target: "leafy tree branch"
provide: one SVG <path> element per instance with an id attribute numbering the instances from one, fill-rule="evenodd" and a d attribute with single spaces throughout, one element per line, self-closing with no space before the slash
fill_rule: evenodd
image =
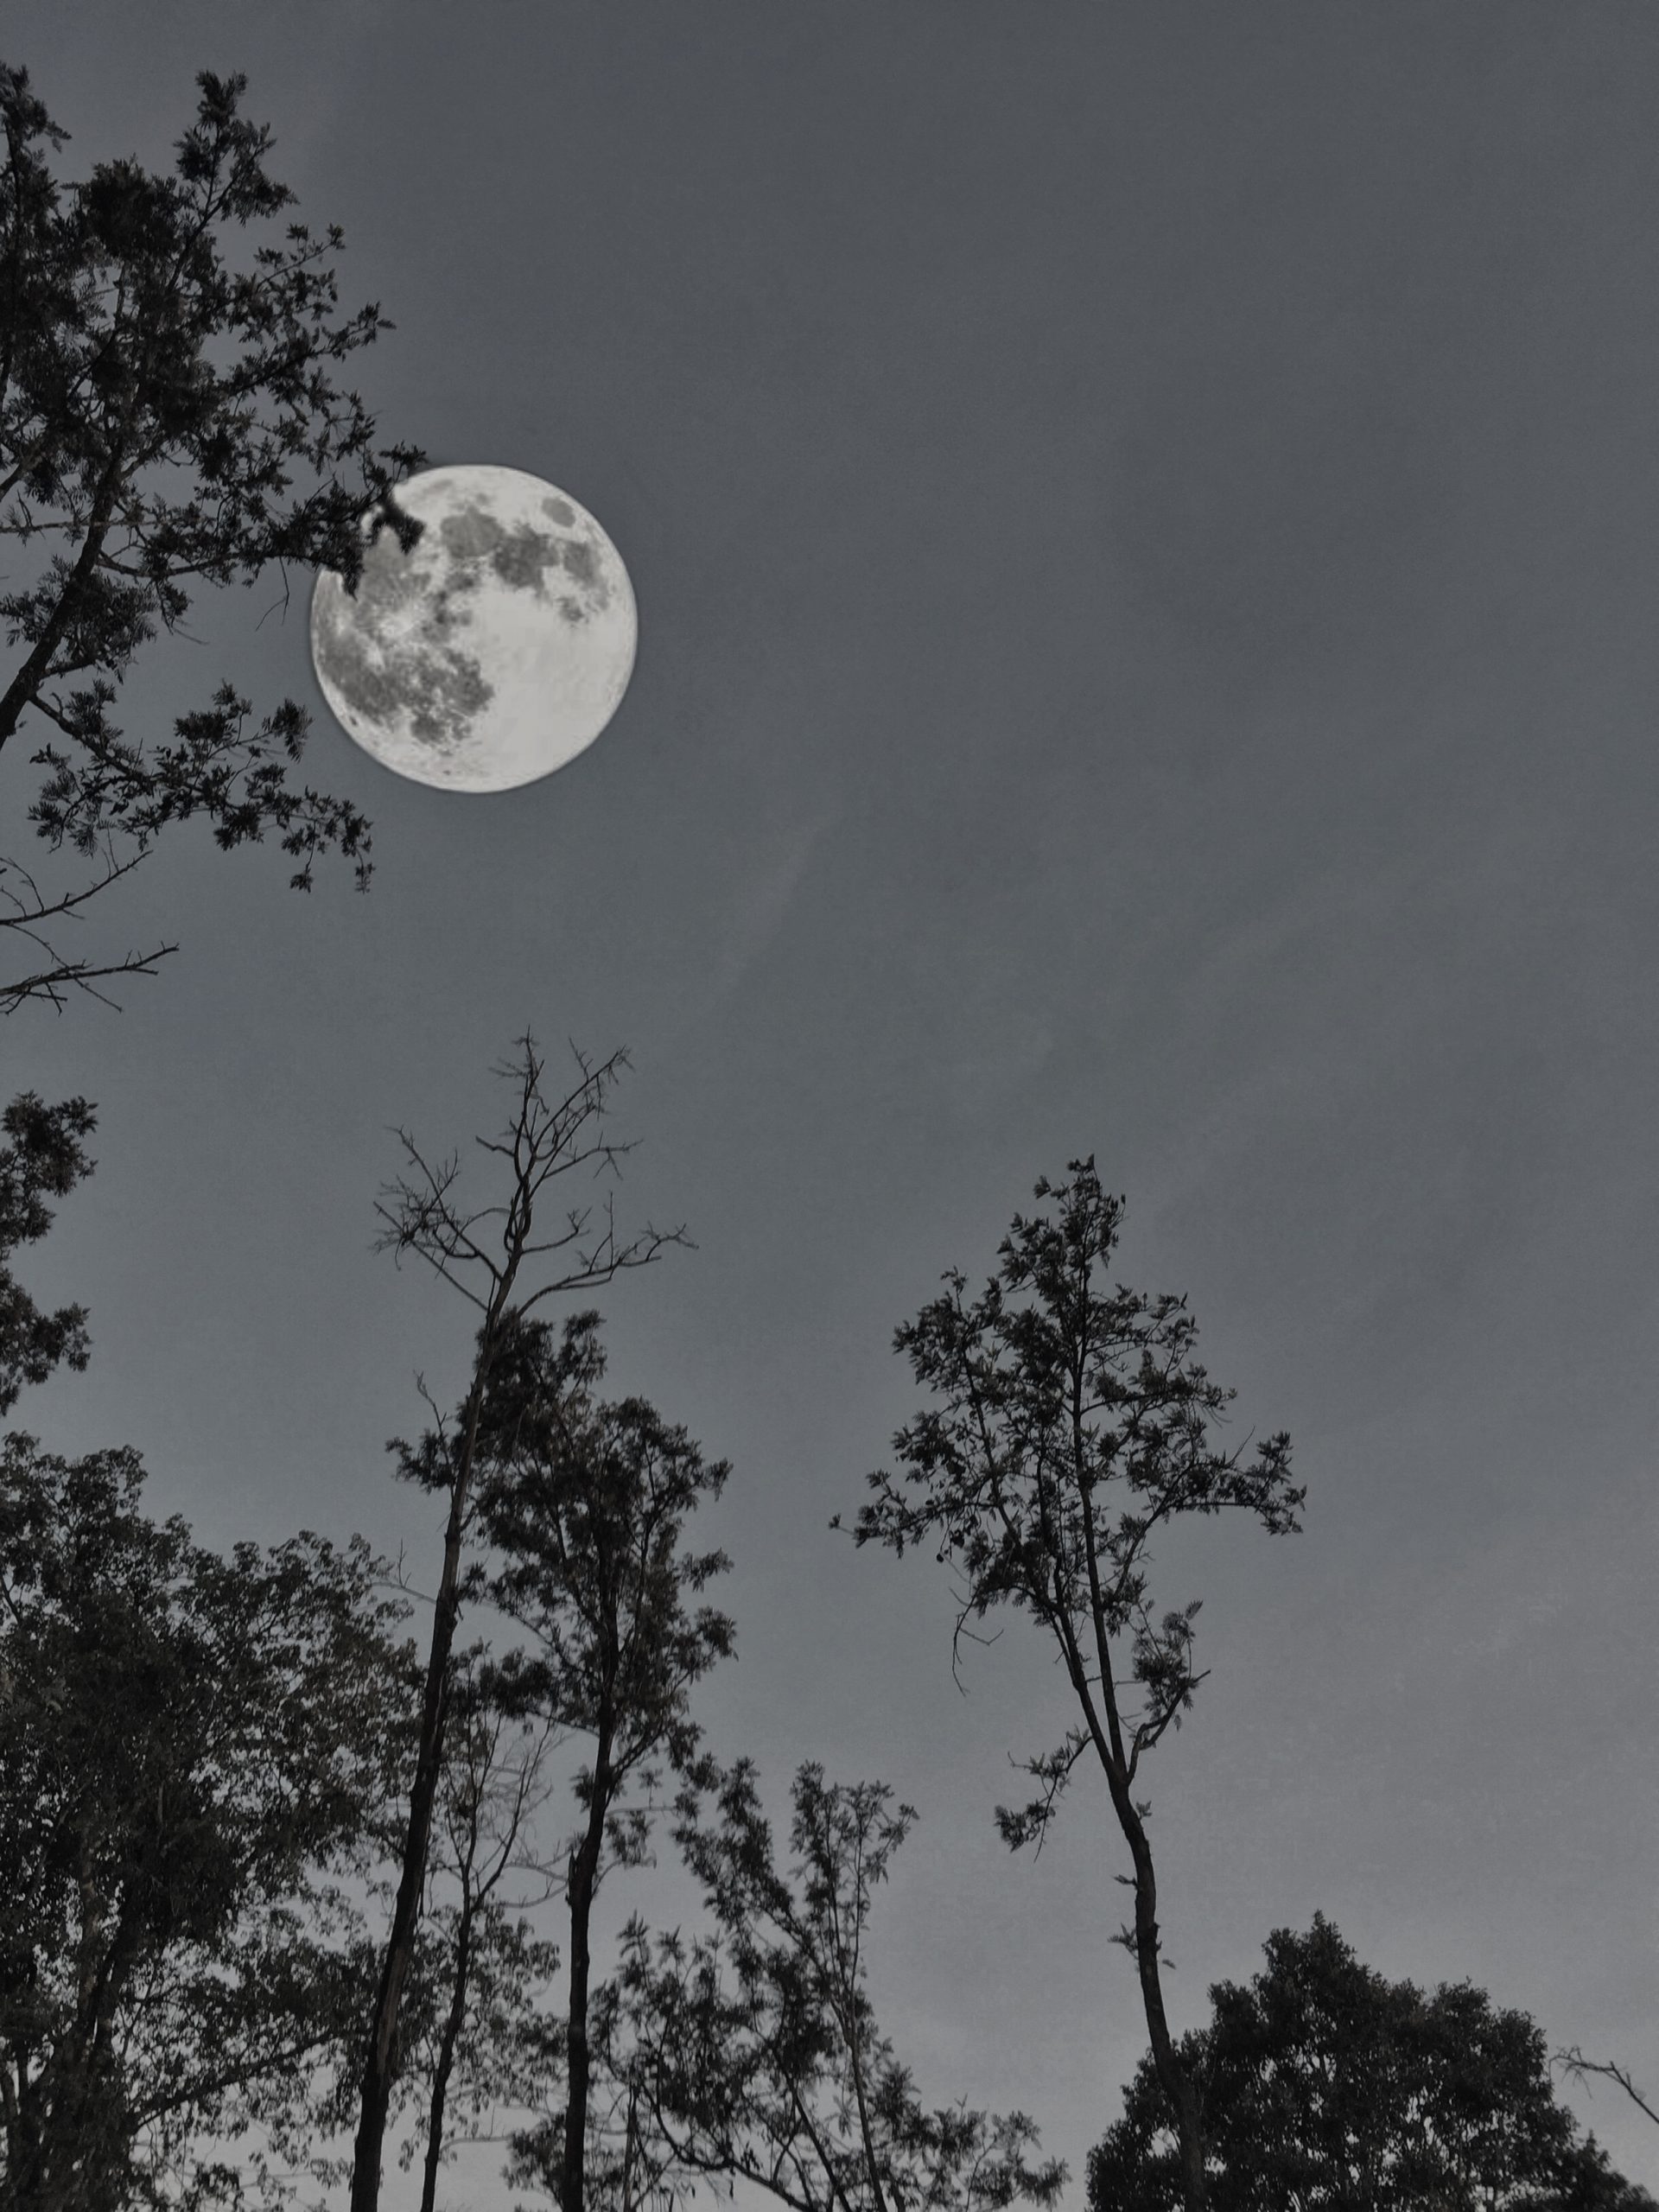
<path id="1" fill-rule="evenodd" d="M 290 882 L 308 889 L 316 857 L 338 851 L 368 882 L 370 824 L 353 804 L 289 780 L 304 750 L 309 716 L 290 699 L 261 719 L 228 681 L 205 708 L 176 718 L 171 742 L 129 739 L 112 716 L 120 684 L 144 648 L 181 626 L 198 588 L 243 585 L 297 566 L 335 569 L 354 588 L 368 542 L 388 524 L 407 548 L 420 527 L 395 505 L 394 487 L 423 458 L 412 446 L 377 444 L 376 422 L 357 392 L 335 382 L 338 367 L 391 327 L 374 304 L 342 315 L 335 264 L 343 234 L 289 219 L 276 241 L 265 235 L 295 202 L 268 168 L 272 133 L 241 114 L 245 78 L 200 75 L 196 119 L 178 140 L 171 173 L 152 174 L 130 158 L 97 163 L 85 181 L 61 183 L 53 162 L 67 141 L 19 68 L 0 63 L 0 534 L 25 562 L 24 577 L 0 596 L 0 623 L 18 660 L 0 685 L 0 749 L 32 715 L 43 728 L 31 761 L 47 771 L 27 819 L 51 850 L 101 862 L 96 871 L 42 896 L 15 857 L 0 864 L 0 928 L 33 948 L 0 992 L 0 1006 L 52 1004 L 120 976 L 150 975 L 171 944 L 120 957 L 62 952 L 49 929 L 130 874 L 168 823 L 200 816 L 225 850 L 273 835 L 296 864 Z M 248 232 L 265 238 L 249 252 L 232 244 Z"/>

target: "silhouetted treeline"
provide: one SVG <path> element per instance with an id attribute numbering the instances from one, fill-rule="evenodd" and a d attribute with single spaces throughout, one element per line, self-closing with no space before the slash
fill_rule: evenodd
<path id="1" fill-rule="evenodd" d="M 0 1453 L 0 2197 L 3 2212 L 90 2212 L 229 2203 L 334 2186 L 378 2203 L 400 2158 L 432 2212 L 459 2143 L 503 2140 L 508 2178 L 570 2211 L 656 2205 L 741 2180 L 798 2212 L 982 2212 L 1058 2201 L 1065 2182 L 1027 2116 L 929 2102 L 877 2018 L 870 1991 L 879 1891 L 916 1815 L 883 1783 L 795 1773 L 785 1863 L 753 1764 L 713 1758 L 696 1713 L 698 1685 L 734 1648 L 734 1620 L 710 1599 L 731 1562 L 689 1541 L 690 1518 L 731 1477 L 643 1397 L 608 1398 L 600 1317 L 535 1310 L 658 1257 L 678 1234 L 619 1231 L 611 1206 L 562 1203 L 572 1168 L 614 1173 L 626 1150 L 607 1134 L 617 1058 L 554 1090 L 530 1040 L 499 1071 L 511 1112 L 467 1168 L 404 1137 L 405 1170 L 380 1201 L 386 1246 L 435 1268 L 478 1318 L 461 1402 L 392 1450 L 395 1471 L 442 1509 L 439 1575 L 423 1637 L 410 1637 L 416 1602 L 361 1536 L 341 1549 L 311 1534 L 220 1557 L 143 1510 L 143 1469 L 125 1450 L 67 1461 L 15 1432 Z M 1030 1761 L 1039 1796 L 997 1820 L 1015 1848 L 1039 1832 L 1085 1755 L 1103 1770 L 1101 1810 L 1124 1835 L 1137 1916 L 1123 1932 L 1149 2022 L 1158 1951 L 1141 1806 L 1119 1801 L 1196 1690 L 1192 1605 L 1153 1608 L 1152 1538 L 1178 1515 L 1242 1506 L 1274 1530 L 1294 1525 L 1286 1440 L 1227 1455 L 1209 1440 L 1225 1394 L 1206 1376 L 1184 1303 L 1100 1286 L 1121 1213 L 1084 1161 L 1014 1224 L 992 1281 L 974 1299 L 959 1274 L 897 1339 L 930 1401 L 896 1440 L 899 1475 L 877 1474 L 858 1534 L 905 1551 L 923 1539 L 957 1567 L 963 1624 L 1009 1603 L 1058 1641 L 1077 1716 L 1058 1751 Z M 1247 1989 L 1217 1986 L 1212 2024 L 1150 2050 L 1089 2166 L 1090 2212 L 1185 2207 L 1478 2205 L 1609 2212 L 1646 2205 L 1558 2102 L 1538 2030 L 1466 1986 L 1427 1996 L 1368 1971 L 1317 1914 L 1309 1934 L 1268 1938 L 1268 1971 Z M 89 1166 L 90 1108 L 22 1099 L 0 1149 L 0 1313 L 12 1394 L 88 1351 L 85 1313 L 40 1313 L 11 1269 Z M 646 1885 L 663 1824 L 703 1901 L 701 1923 L 658 1929 L 636 1909 L 614 1955 L 595 1955 L 594 1906 L 607 1879 Z"/>

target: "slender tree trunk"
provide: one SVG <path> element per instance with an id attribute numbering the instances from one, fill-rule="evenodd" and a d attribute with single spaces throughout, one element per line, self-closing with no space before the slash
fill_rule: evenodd
<path id="1" fill-rule="evenodd" d="M 29 2152 L 9 2182 L 3 2202 L 10 2212 L 52 2212 L 109 2196 L 111 2172 L 121 2165 L 128 2141 L 126 2114 L 118 2094 L 112 2094 L 110 2045 L 118 2002 L 128 1984 L 139 1948 L 136 1921 L 123 1914 L 107 1946 L 99 1946 L 105 1925 L 104 1901 L 92 1886 L 83 1851 L 80 1890 L 82 1919 L 77 2010 L 73 2022 L 36 2079 L 32 2102 L 38 2118 L 28 2129 Z"/>
<path id="2" fill-rule="evenodd" d="M 1106 1710 L 1106 1728 L 1102 1728 L 1075 1642 L 1061 1631 L 1061 1647 L 1106 1779 L 1116 1819 L 1132 1854 L 1135 1906 L 1133 1948 L 1155 2070 L 1168 2102 L 1180 2151 L 1182 2198 L 1185 2212 L 1205 2212 L 1207 2187 L 1201 2114 L 1197 2094 L 1175 2048 L 1167 2023 L 1161 1986 L 1155 1867 L 1144 1823 L 1135 1804 L 1109 1663 L 1102 1669 L 1102 1700 Z"/>
<path id="3" fill-rule="evenodd" d="M 397 1893 L 378 1993 L 361 2086 L 359 2122 L 355 2138 L 350 2212 L 377 2212 L 383 2148 L 394 2075 L 397 2031 L 401 1998 L 413 1953 L 429 1852 L 433 1813 L 442 1769 L 451 1656 L 459 1609 L 459 1582 L 471 1480 L 483 1398 L 499 1324 L 499 1300 L 489 1318 L 480 1346 L 452 1481 L 442 1577 L 435 1609 L 423 1700 L 423 1720 Z"/>
<path id="4" fill-rule="evenodd" d="M 3 2129 L 9 2171 L 20 2170 L 23 2156 L 22 2127 L 22 2117 L 17 2093 L 18 2081 L 26 2087 L 27 2052 L 16 2044 L 0 2063 L 0 2126 Z M 13 2079 L 12 2066 L 15 2061 L 17 2071 L 17 2082 Z"/>
<path id="5" fill-rule="evenodd" d="M 608 1720 L 602 1722 L 595 1748 L 592 1795 L 587 1830 L 572 1861 L 569 1886 L 569 1941 L 566 2120 L 560 2169 L 559 2199 L 561 2212 L 583 2212 L 587 2124 L 591 2077 L 591 2056 L 588 2037 L 588 2001 L 590 1971 L 590 1920 L 613 1782 L 610 1771 L 611 1730 Z"/>
<path id="6" fill-rule="evenodd" d="M 1203 2212 L 1207 2200 L 1205 2162 L 1198 2103 L 1194 2087 L 1175 2049 L 1168 2026 L 1161 1986 L 1155 1872 L 1143 1823 L 1135 1813 L 1126 1787 L 1117 1810 L 1135 1864 L 1135 1957 L 1155 2069 L 1172 2110 L 1179 2144 L 1183 2204 L 1186 2212 Z"/>
<path id="7" fill-rule="evenodd" d="M 849 2062 L 852 2073 L 866 2176 L 869 2185 L 874 2212 L 888 2212 L 887 2201 L 881 2182 L 879 2157 L 874 2138 L 864 2075 L 859 2049 L 859 2024 L 856 2012 L 850 2009 L 846 2030 Z"/>
<path id="8" fill-rule="evenodd" d="M 630 2080 L 626 2112 L 621 2203 L 620 2212 L 633 2212 L 633 2182 L 638 2142 L 637 2113 L 639 2093 L 637 2081 Z"/>
<path id="9" fill-rule="evenodd" d="M 853 1958 L 849 1961 L 838 1927 L 831 1936 L 835 1984 L 842 1999 L 836 2008 L 845 2040 L 855 2096 L 866 2177 L 869 2186 L 874 2212 L 888 2212 L 887 2200 L 882 2184 L 877 2149 L 874 2142 L 861 2051 L 861 2022 L 858 2002 L 856 1935 Z"/>
<path id="10" fill-rule="evenodd" d="M 1162 1993 L 1155 1871 L 1149 1840 L 1134 1799 L 1130 1757 L 1127 1753 L 1114 1679 L 1109 1613 L 1100 1580 L 1092 1487 L 1088 1473 L 1083 1408 L 1086 1376 L 1081 1355 L 1073 1369 L 1071 1395 L 1073 1463 L 1084 1533 L 1090 1614 L 1106 1722 L 1104 1736 L 1089 1689 L 1081 1653 L 1069 1632 L 1060 1638 L 1066 1662 L 1106 1777 L 1115 1814 L 1131 1853 L 1135 1873 L 1135 1956 L 1155 2069 L 1168 2103 L 1179 2139 L 1184 2212 L 1204 2212 L 1207 2201 L 1206 2162 L 1198 2099 L 1169 2031 Z"/>
<path id="11" fill-rule="evenodd" d="M 1176 2050 L 1168 2027 L 1161 1985 L 1155 1870 L 1149 1840 L 1134 1802 L 1127 1764 L 1122 1755 L 1122 1732 L 1109 1674 L 1103 1672 L 1103 1695 L 1110 1735 L 1109 1743 L 1089 1692 L 1077 1646 L 1062 1633 L 1061 1644 L 1107 1783 L 1114 1810 L 1133 1859 L 1135 1900 L 1134 1952 L 1155 2071 L 1167 2099 L 1179 2146 L 1184 2212 L 1205 2212 L 1207 2187 L 1202 2119 L 1197 2094 Z"/>
<path id="12" fill-rule="evenodd" d="M 447 2092 L 465 2015 L 474 1903 L 469 1885 L 465 1888 L 457 1929 L 455 1969 L 450 2004 L 442 2032 L 433 2078 L 424 2163 L 421 2212 L 435 2212 L 435 2193 L 441 2163 Z"/>

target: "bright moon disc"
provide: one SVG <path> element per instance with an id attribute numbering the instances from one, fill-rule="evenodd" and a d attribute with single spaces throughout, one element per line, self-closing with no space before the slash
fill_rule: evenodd
<path id="1" fill-rule="evenodd" d="M 605 531 L 579 503 L 545 480 L 505 467 L 463 466 L 426 470 L 397 488 L 396 504 L 427 526 L 410 555 L 385 526 L 368 551 L 354 598 L 333 571 L 319 574 L 311 604 L 311 646 L 316 674 L 328 704 L 349 735 L 390 769 L 419 782 L 450 790 L 485 791 L 513 788 L 555 772 L 592 742 L 616 711 L 632 671 L 637 629 L 634 594 L 620 557 Z"/>

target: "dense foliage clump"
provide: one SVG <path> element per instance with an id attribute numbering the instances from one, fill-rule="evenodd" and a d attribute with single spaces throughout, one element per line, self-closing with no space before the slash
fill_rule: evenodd
<path id="1" fill-rule="evenodd" d="M 227 1558 L 195 1544 L 183 1522 L 145 1515 L 142 1464 L 124 1449 L 67 1461 L 15 1432 L 0 1449 L 0 2204 L 15 2212 L 213 2200 L 225 2182 L 219 2142 L 258 2122 L 276 2145 L 303 2142 L 328 2076 L 353 2054 L 373 1954 L 353 1896 L 377 1855 L 377 1834 L 407 1748 L 408 1662 L 397 1635 L 404 1608 L 381 1592 L 384 1573 L 359 1539 L 342 1550 L 306 1533 L 270 1550 L 242 1543 Z"/>
<path id="2" fill-rule="evenodd" d="M 1211 2204 L 1219 2212 L 1313 2212 L 1313 2207 L 1364 2207 L 1364 2212 L 1643 2212 L 1655 2200 L 1618 2177 L 1555 2096 L 1543 2036 L 1525 2013 L 1499 2008 L 1471 1984 L 1443 1985 L 1430 1996 L 1409 1981 L 1393 1982 L 1361 1962 L 1330 1922 L 1317 1913 L 1306 1935 L 1278 1929 L 1267 1940 L 1267 1969 L 1245 1986 L 1223 1982 L 1211 1988 L 1212 2022 L 1181 2040 L 1182 2063 L 1203 2088 Z M 1090 2212 L 1173 2212 L 1182 2202 L 1179 2151 L 1154 2066 L 1144 2061 L 1126 2094 L 1124 2113 L 1090 2158 Z"/>

